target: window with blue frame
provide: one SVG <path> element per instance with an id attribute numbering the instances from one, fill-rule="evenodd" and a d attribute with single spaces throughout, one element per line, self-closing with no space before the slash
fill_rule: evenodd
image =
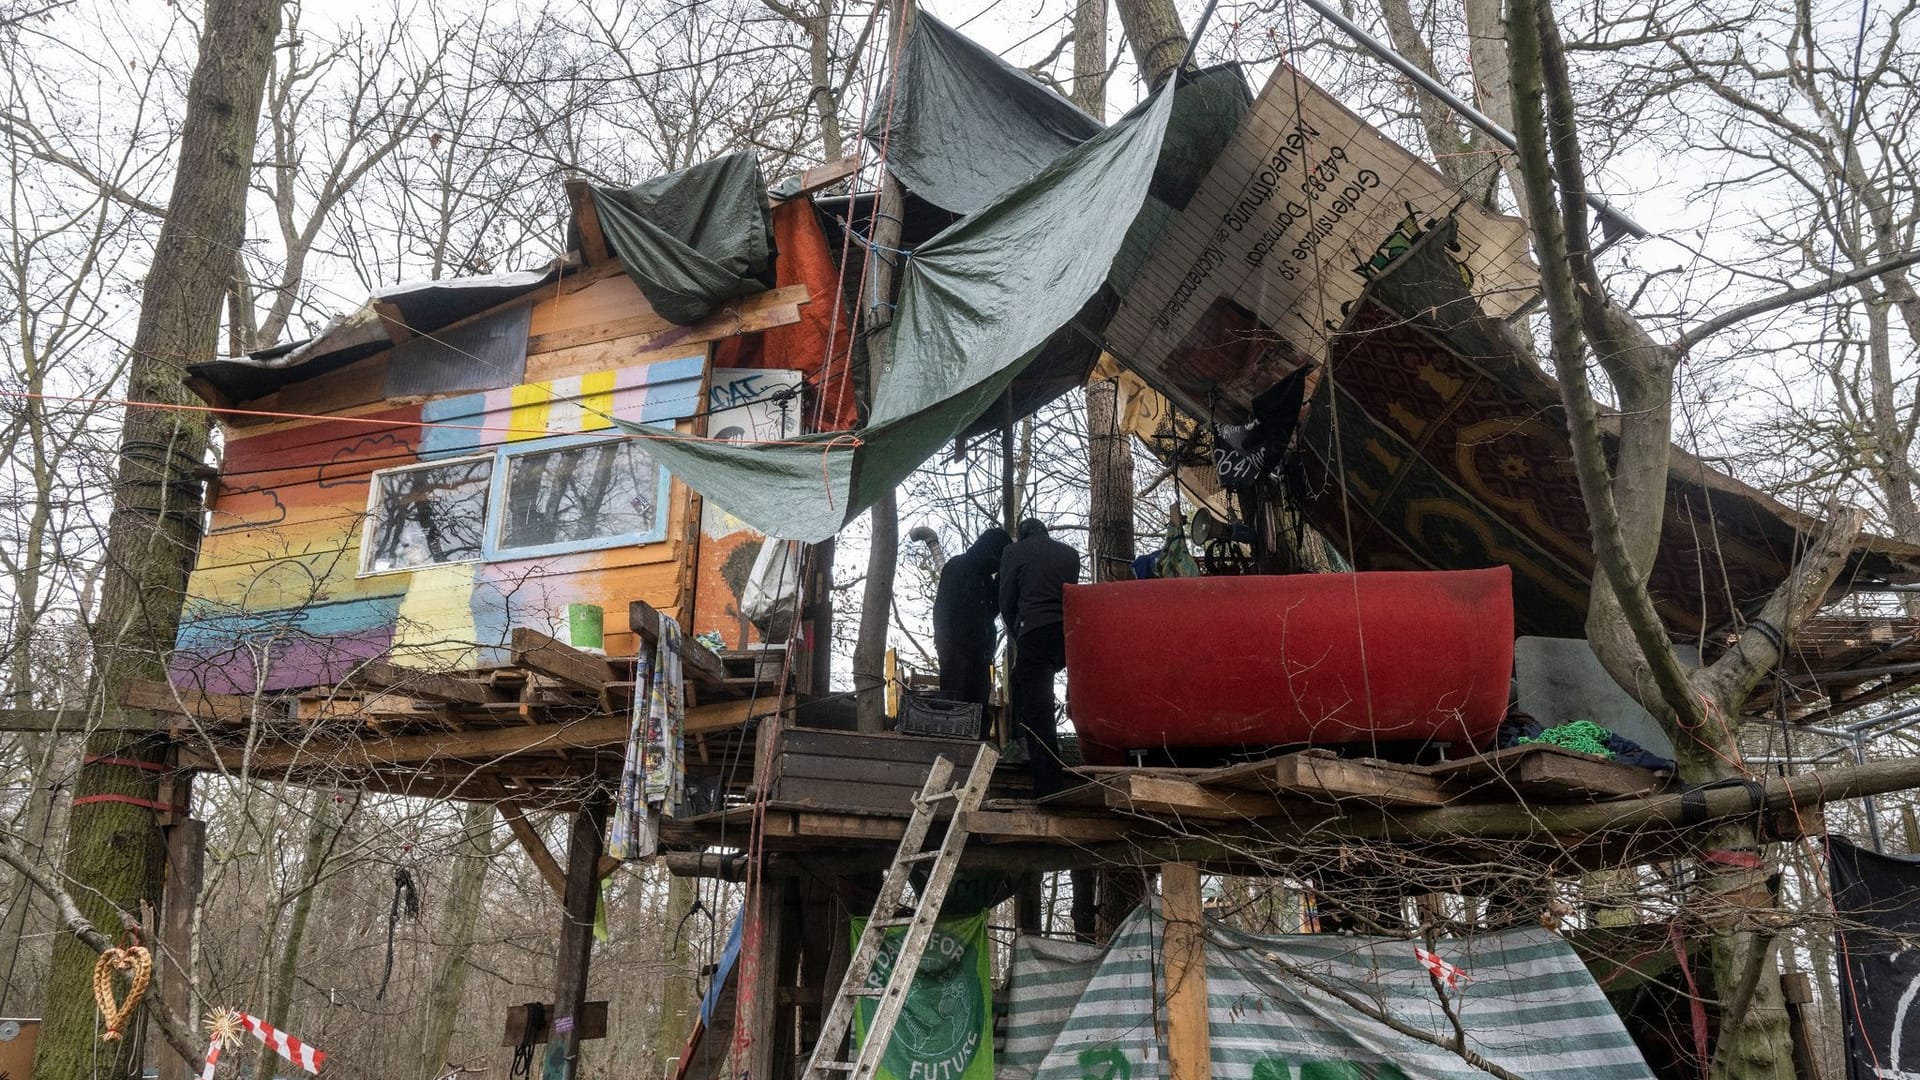
<path id="1" fill-rule="evenodd" d="M 503 489 L 496 549 L 502 555 L 562 552 L 604 546 L 617 542 L 645 542 L 663 536 L 660 508 L 664 475 L 638 440 L 600 438 L 547 449 L 502 450 Z"/>
<path id="2" fill-rule="evenodd" d="M 664 538 L 668 477 L 638 440 L 578 435 L 502 446 L 490 454 L 393 468 L 373 473 L 361 573 L 373 574 L 470 561 L 517 559 L 655 542 Z"/>
<path id="3" fill-rule="evenodd" d="M 380 471 L 373 475 L 362 567 L 367 574 L 481 559 L 484 549 L 494 462 L 492 456 L 435 462 Z"/>

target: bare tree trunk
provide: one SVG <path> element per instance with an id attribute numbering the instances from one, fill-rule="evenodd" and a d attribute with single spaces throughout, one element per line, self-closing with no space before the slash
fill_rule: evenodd
<path id="1" fill-rule="evenodd" d="M 262 94 L 280 18 L 279 0 L 208 0 L 181 133 L 176 177 L 148 272 L 131 350 L 127 398 L 191 405 L 181 379 L 183 365 L 217 352 L 220 312 L 244 229 L 244 211 Z M 126 412 L 109 526 L 100 607 L 93 634 L 96 657 L 95 707 L 103 714 L 116 710 L 130 678 L 164 676 L 163 655 L 171 647 L 200 529 L 199 470 L 208 447 L 208 419 L 198 412 L 133 408 Z M 116 926 L 113 911 L 160 899 L 165 847 L 150 806 L 160 795 L 157 773 L 124 766 L 99 765 L 80 770 L 64 866 L 82 913 L 95 925 Z M 98 1049 L 98 1060 L 111 1066 L 97 1074 L 90 975 L 95 952 L 76 938 L 63 936 L 56 945 L 33 1074 L 42 1080 L 70 1080 L 128 1073 L 139 1054 L 131 1039 Z M 87 739 L 87 756 L 159 762 L 166 748 L 129 733 L 98 733 Z"/>
<path id="2" fill-rule="evenodd" d="M 4 918 L 0 918 L 0 1015 L 14 1015 L 7 1010 L 33 999 L 24 992 L 28 986 L 40 987 L 40 978 L 28 979 L 46 958 L 43 930 L 53 927 L 57 912 L 23 875 L 5 898 Z M 78 740 L 48 736 L 39 738 L 23 737 L 22 751 L 32 764 L 29 773 L 32 789 L 17 832 L 27 856 L 42 866 L 52 866 L 54 852 L 50 843 L 56 823 L 55 777 L 66 775 L 77 762 L 70 749 L 58 745 L 62 742 L 74 743 Z"/>
<path id="3" fill-rule="evenodd" d="M 1408 87 L 1436 168 L 1453 184 L 1484 205 L 1492 205 L 1494 185 L 1499 173 L 1490 141 L 1476 137 L 1472 129 L 1462 130 L 1457 124 L 1451 109 L 1437 98 L 1417 86 Z M 1443 80 L 1425 36 L 1417 22 L 1408 0 L 1380 0 L 1392 44 L 1401 55 L 1436 80 Z"/>
<path id="4" fill-rule="evenodd" d="M 331 795 L 323 790 L 314 790 L 310 801 L 308 830 L 303 843 L 298 884 L 287 929 L 267 992 L 267 1003 L 263 1018 L 273 1027 L 284 1030 L 288 1027 L 293 988 L 298 974 L 300 955 L 318 887 L 328 856 L 341 828 L 336 820 Z M 275 1054 L 263 1043 L 256 1057 L 255 1076 L 271 1076 Z"/>
<path id="5" fill-rule="evenodd" d="M 1780 660 L 1794 631 L 1820 603 L 1853 547 L 1863 515 L 1836 512 L 1752 623 L 1767 623 L 1772 633 L 1743 633 L 1724 657 L 1690 675 L 1681 668 L 1645 587 L 1658 546 L 1668 480 L 1676 351 L 1658 344 L 1608 296 L 1589 253 L 1585 177 L 1564 53 L 1548 0 L 1514 0 L 1509 24 L 1516 132 L 1551 327 L 1552 357 L 1567 418 L 1575 470 L 1591 522 L 1597 569 L 1588 626 L 1591 642 L 1614 677 L 1667 725 L 1676 745 L 1683 780 L 1700 783 L 1745 776 L 1737 738 L 1738 708 L 1759 678 Z M 1791 1039 L 1779 985 L 1772 930 L 1779 918 L 1755 825 L 1744 819 L 1719 825 L 1701 837 L 1703 848 L 1725 857 L 1703 862 L 1688 911 L 1706 932 L 1723 1009 L 1711 1075 L 1732 1080 L 1788 1080 L 1792 1073 Z M 1585 367 L 1588 343 L 1614 385 L 1620 407 L 1617 455 L 1610 470 Z"/>
<path id="6" fill-rule="evenodd" d="M 448 1072 L 449 1053 L 460 1013 L 468 967 L 485 895 L 485 878 L 493 849 L 490 838 L 494 819 L 494 806 L 478 800 L 469 804 L 464 819 L 460 853 L 447 885 L 446 939 L 438 944 L 438 954 L 428 1001 L 419 1013 L 417 1035 L 412 1045 L 415 1055 L 410 1075 L 415 1080 L 436 1080 Z"/>
<path id="7" fill-rule="evenodd" d="M 1464 0 L 1465 20 L 1469 43 L 1469 59 L 1474 79 L 1475 99 L 1482 112 L 1496 123 L 1511 131 L 1513 127 L 1512 95 L 1504 17 L 1504 0 Z M 1503 169 L 1508 179 L 1508 189 L 1515 203 L 1515 213 L 1524 218 L 1528 213 L 1523 182 L 1513 155 L 1502 154 Z"/>
<path id="8" fill-rule="evenodd" d="M 1148 88 L 1157 89 L 1174 71 L 1188 47 L 1188 38 L 1172 0 L 1115 0 L 1115 7 L 1125 32 L 1132 46 L 1137 66 Z"/>

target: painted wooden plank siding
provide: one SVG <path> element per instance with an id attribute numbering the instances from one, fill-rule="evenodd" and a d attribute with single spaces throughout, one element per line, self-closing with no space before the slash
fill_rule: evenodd
<path id="1" fill-rule="evenodd" d="M 684 347 L 668 358 L 608 342 L 596 347 L 598 359 L 632 364 L 585 371 L 529 362 L 528 383 L 424 401 L 372 401 L 353 390 L 357 377 L 378 388 L 384 353 L 326 377 L 334 417 L 231 429 L 220 476 L 210 497 L 209 527 L 193 573 L 171 673 L 177 683 L 226 693 L 333 683 L 364 658 L 388 655 L 397 663 L 444 670 L 504 662 L 504 645 L 514 626 L 559 631 L 569 603 L 597 603 L 606 611 L 607 649 L 612 655 L 630 655 L 634 644 L 625 624 L 628 601 L 641 598 L 668 612 L 689 609 L 698 513 L 694 496 L 676 481 L 668 489 L 662 542 L 361 574 L 361 547 L 372 475 L 378 470 L 611 429 L 610 416 L 687 427 L 705 399 L 706 346 Z M 532 333 L 549 333 L 645 311 L 644 301 L 623 275 L 535 303 Z M 299 410 L 298 384 L 279 394 L 281 408 Z"/>

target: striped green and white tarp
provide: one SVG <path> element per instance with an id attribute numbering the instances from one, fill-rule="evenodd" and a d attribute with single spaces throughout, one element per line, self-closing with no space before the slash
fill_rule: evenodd
<path id="1" fill-rule="evenodd" d="M 1009 1010 L 998 1080 L 1024 1080 L 1031 1077 L 1064 1027 L 1108 950 L 1077 942 L 1022 935 L 1015 941 L 1009 983 Z"/>
<path id="2" fill-rule="evenodd" d="M 1454 1030 L 1429 973 L 1413 953 L 1416 943 L 1404 939 L 1323 935 L 1262 936 L 1210 922 L 1206 947 L 1213 1077 L 1223 1080 L 1485 1080 L 1486 1074 L 1449 1050 L 1395 1029 L 1394 1025 L 1450 1041 Z M 1652 1080 L 1650 1071 L 1615 1013 L 1566 941 L 1547 929 L 1527 928 L 1439 942 L 1436 952 L 1468 975 L 1445 995 L 1475 1054 L 1531 1080 Z M 1042 1080 L 1145 1080 L 1167 1076 L 1155 1021 L 1164 1026 L 1164 993 L 1157 959 L 1164 926 L 1153 909 L 1145 906 L 1124 924 L 1083 984 L 1086 955 L 1016 947 L 1005 1077 Z"/>

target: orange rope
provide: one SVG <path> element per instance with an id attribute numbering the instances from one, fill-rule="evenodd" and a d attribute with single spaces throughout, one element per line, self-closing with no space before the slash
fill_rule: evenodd
<path id="1" fill-rule="evenodd" d="M 733 444 L 739 440 L 689 434 L 654 435 L 617 431 L 570 433 L 520 427 L 413 420 L 394 420 L 371 417 L 335 416 L 278 411 L 226 408 L 204 405 L 147 401 L 102 397 L 87 397 L 0 390 L 0 398 L 8 398 L 147 408 L 170 411 L 199 412 L 222 416 L 236 416 L 275 419 L 323 421 L 401 428 L 413 427 L 517 434 L 541 437 L 578 434 L 611 439 L 652 440 L 664 441 L 679 440 L 706 441 Z M 828 449 L 858 447 L 865 444 L 856 434 L 848 433 L 828 444 Z M 799 440 L 756 440 L 749 445 L 815 446 L 816 442 Z"/>

